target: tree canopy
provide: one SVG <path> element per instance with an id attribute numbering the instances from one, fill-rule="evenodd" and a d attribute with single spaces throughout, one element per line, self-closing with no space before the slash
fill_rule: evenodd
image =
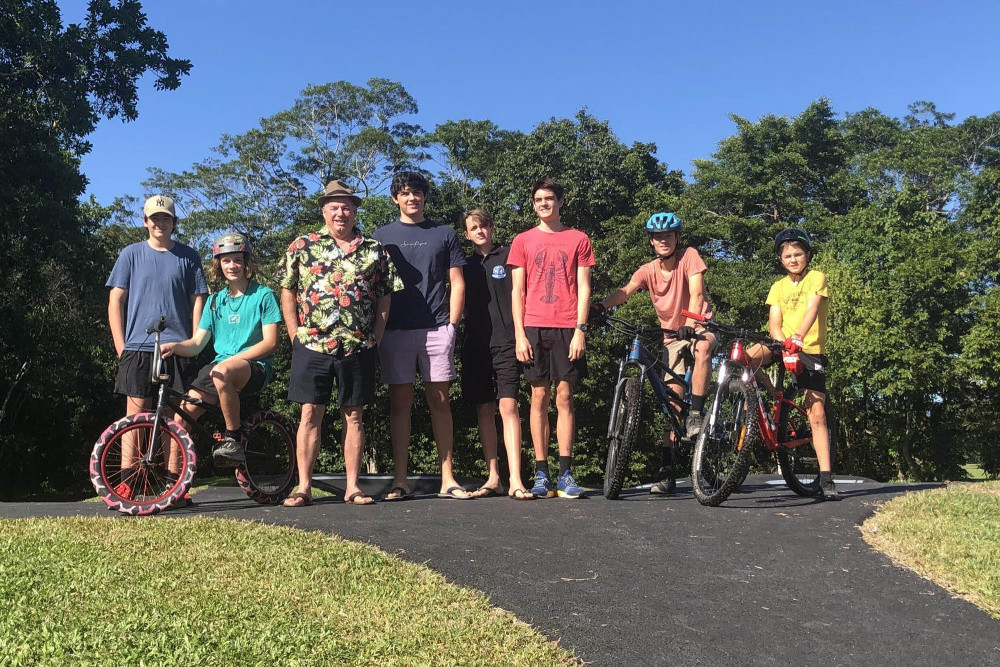
<path id="1" fill-rule="evenodd" d="M 99 118 L 135 119 L 139 80 L 147 72 L 155 74 L 156 89 L 175 89 L 192 64 L 168 57 L 166 36 L 148 26 L 139 2 L 132 0 L 92 0 L 84 22 L 64 26 L 56 1 L 50 0 L 27 2 L 4 0 L 0 14 L 0 154 L 0 269 L 4 287 L 0 292 L 0 429 L 0 488 L 67 486 L 85 470 L 85 448 L 111 412 L 111 396 L 93 395 L 94 382 L 107 382 L 112 356 L 97 333 L 106 319 L 106 297 L 103 287 L 113 249 L 98 222 L 106 215 L 96 207 L 77 202 L 87 183 L 79 168 L 79 158 L 91 148 L 86 140 Z"/>
<path id="2" fill-rule="evenodd" d="M 1000 113 L 957 121 L 928 102 L 916 102 L 902 119 L 869 109 L 839 115 L 828 99 L 819 99 L 795 116 L 732 117 L 734 134 L 719 141 L 714 153 L 696 162 L 690 180 L 657 158 L 655 144 L 620 142 L 609 123 L 582 109 L 572 118 L 549 118 L 527 132 L 501 128 L 489 119 L 450 120 L 428 131 L 420 127 L 417 102 L 400 83 L 374 77 L 363 85 L 342 81 L 307 86 L 287 108 L 237 136 L 225 135 L 207 157 L 177 174 L 151 166 L 147 190 L 174 196 L 183 212 L 183 238 L 199 248 L 221 231 L 236 229 L 252 237 L 266 279 L 293 237 L 322 223 L 314 197 L 331 177 L 345 179 L 366 197 L 360 221 L 367 232 L 397 216 L 386 192 L 387 179 L 400 168 L 420 169 L 433 183 L 427 215 L 458 227 L 464 209 L 485 208 L 497 221 L 498 240 L 505 242 L 535 223 L 528 190 L 535 179 L 552 176 L 567 186 L 564 220 L 591 235 L 598 263 L 594 273 L 595 298 L 624 284 L 638 266 L 652 257 L 642 225 L 655 210 L 676 210 L 684 221 L 684 242 L 698 249 L 710 267 L 705 279 L 719 319 L 747 326 L 765 328 L 765 294 L 779 274 L 772 239 L 784 227 L 807 230 L 815 244 L 814 266 L 827 273 L 831 287 L 829 388 L 841 418 L 837 470 L 875 477 L 929 479 L 962 476 L 961 464 L 979 461 L 992 475 L 1000 474 L 996 424 L 990 417 L 998 400 L 996 324 L 1000 309 L 997 281 L 1000 270 Z M 36 476 L 58 486 L 85 477 L 82 461 L 98 429 L 117 414 L 111 400 L 93 398 L 94 377 L 109 388 L 114 367 L 102 309 L 106 271 L 124 244 L 135 238 L 136 201 L 122 199 L 107 209 L 74 203 L 83 183 L 74 158 L 91 123 L 65 137 L 41 121 L 3 140 L 19 152 L 23 172 L 17 175 L 23 195 L 0 199 L 0 208 L 18 202 L 21 226 L 1 228 L 20 260 L 9 259 L 17 295 L 0 303 L 14 323 L 0 356 L 3 388 L 11 408 L 0 414 L 0 460 L 9 460 L 14 446 Z M 576 466 L 582 477 L 594 482 L 602 474 L 611 385 L 627 341 L 596 334 L 587 342 L 591 375 L 578 389 Z M 166 57 L 166 38 L 150 36 L 135 2 L 91 3 L 96 16 L 132 17 L 128 35 L 147 35 L 142 50 L 165 88 L 176 84 L 190 65 Z M 54 403 L 71 406 L 68 441 L 53 450 L 80 469 L 53 472 L 48 440 L 31 433 L 30 423 Z M 482 470 L 473 411 L 456 400 L 456 466 L 468 475 Z M 134 86 L 105 99 L 106 87 L 92 86 L 85 94 L 90 115 L 134 114 L 135 84 L 129 69 L 110 74 Z M 370 471 L 390 467 L 385 391 L 367 413 Z M 427 413 L 414 411 L 412 461 L 419 471 L 437 467 Z M 70 385 L 47 393 L 18 374 L 23 361 L 36 359 L 51 377 L 72 366 Z M 627 317 L 653 321 L 650 300 L 638 296 L 620 308 Z M 293 416 L 294 408 L 283 403 L 285 377 L 280 373 L 263 398 Z M 100 37 L 113 29 L 96 19 L 97 28 L 55 30 L 90 37 L 98 64 Z M 636 477 L 648 475 L 656 464 L 652 445 L 634 463 Z M 343 465 L 337 447 L 327 447 L 320 458 L 320 470 Z M 67 344 L 42 356 L 38 331 Z M 660 425 L 654 416 L 645 425 L 644 442 L 655 443 Z M 39 263 L 23 260 L 43 237 L 47 245 Z M 19 79 L 2 75 L 30 65 L 24 60 L 0 72 L 0 86 Z M 70 192 L 50 187 L 56 174 L 71 180 Z M 36 20 L 56 26 L 57 14 Z M 36 90 L 41 109 L 50 99 Z"/>

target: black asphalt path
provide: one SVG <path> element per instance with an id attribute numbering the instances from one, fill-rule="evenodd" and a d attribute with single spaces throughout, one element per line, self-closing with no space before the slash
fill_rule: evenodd
<path id="1" fill-rule="evenodd" d="M 915 487 L 872 483 L 841 485 L 845 501 L 827 504 L 800 498 L 767 478 L 751 477 L 741 491 L 719 508 L 702 507 L 692 498 L 689 485 L 682 484 L 676 497 L 653 497 L 640 490 L 626 491 L 620 501 L 607 501 L 601 496 L 575 501 L 558 499 L 519 502 L 506 498 L 459 501 L 426 495 L 410 501 L 355 508 L 329 497 L 308 508 L 261 507 L 250 502 L 234 487 L 199 491 L 195 508 L 168 512 L 169 517 L 199 515 L 251 520 L 326 532 L 369 543 L 410 561 L 426 564 L 452 581 L 486 592 L 494 603 L 516 614 L 594 665 L 1000 665 L 1000 623 L 967 602 L 950 597 L 943 589 L 895 566 L 864 543 L 857 528 L 881 501 Z M 87 503 L 0 504 L 0 517 L 112 515 L 102 504 Z"/>

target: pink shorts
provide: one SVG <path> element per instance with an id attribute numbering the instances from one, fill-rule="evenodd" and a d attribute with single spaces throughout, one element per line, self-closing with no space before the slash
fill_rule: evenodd
<path id="1" fill-rule="evenodd" d="M 450 381 L 456 379 L 456 370 L 454 360 L 454 352 L 456 337 L 456 326 L 450 323 L 435 328 L 406 330 L 402 329 L 385 331 L 379 348 L 381 363 L 381 380 L 387 384 L 409 384 L 415 381 L 417 367 L 424 382 L 437 382 Z"/>

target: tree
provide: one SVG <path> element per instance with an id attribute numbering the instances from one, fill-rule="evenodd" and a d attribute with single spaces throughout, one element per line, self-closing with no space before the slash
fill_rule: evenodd
<path id="1" fill-rule="evenodd" d="M 191 66 L 189 62 L 168 57 L 166 36 L 148 26 L 137 0 L 93 0 L 83 23 L 64 26 L 55 1 L 18 2 L 6 0 L 0 13 L 0 151 L 6 156 L 0 167 L 0 270 L 4 283 L 0 303 L 0 421 L 0 489 L 9 494 L 17 487 L 66 486 L 86 476 L 84 451 L 96 428 L 95 416 L 104 419 L 103 401 L 90 395 L 95 378 L 107 375 L 100 348 L 110 348 L 102 338 L 105 300 L 102 277 L 107 275 L 108 256 L 97 231 L 104 212 L 93 206 L 81 207 L 77 200 L 87 183 L 79 170 L 79 157 L 90 149 L 86 139 L 100 117 L 135 119 L 139 80 L 147 71 L 156 75 L 156 89 L 175 89 Z"/>
<path id="2" fill-rule="evenodd" d="M 906 117 L 897 120 L 870 108 L 837 120 L 826 100 L 819 100 L 794 119 L 766 116 L 755 123 L 734 117 L 739 133 L 722 141 L 712 160 L 699 161 L 682 210 L 711 256 L 708 285 L 720 316 L 747 324 L 767 321 L 763 295 L 775 277 L 771 239 L 783 227 L 801 227 L 813 234 L 817 267 L 827 273 L 831 286 L 830 369 L 829 386 L 841 418 L 839 468 L 873 476 L 925 479 L 961 476 L 960 464 L 975 458 L 998 467 L 993 427 L 979 416 L 996 394 L 988 370 L 996 360 L 990 332 L 995 325 L 996 246 L 996 152 L 1000 121 L 996 115 L 952 125 L 953 116 L 926 102 L 915 103 Z"/>
<path id="3" fill-rule="evenodd" d="M 152 168 L 144 185 L 152 191 L 170 193 L 185 212 L 185 233 L 197 241 L 232 228 L 248 236 L 263 258 L 273 263 L 299 231 L 318 225 L 319 216 L 313 198 L 333 177 L 343 179 L 364 195 L 377 195 L 395 170 L 419 163 L 425 156 L 421 149 L 423 130 L 404 119 L 417 113 L 417 104 L 401 84 L 380 78 L 371 78 L 364 87 L 343 81 L 307 86 L 288 109 L 261 120 L 259 126 L 239 135 L 223 135 L 213 156 L 178 174 Z M 361 224 L 368 224 L 367 216 L 361 215 Z"/>

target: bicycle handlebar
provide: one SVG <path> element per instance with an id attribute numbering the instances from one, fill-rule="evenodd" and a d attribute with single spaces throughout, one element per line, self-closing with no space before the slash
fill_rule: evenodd
<path id="1" fill-rule="evenodd" d="M 724 324 L 707 318 L 703 315 L 690 312 L 686 310 L 682 310 L 682 315 L 699 323 L 710 331 L 714 331 L 733 338 L 744 339 L 759 343 L 770 348 L 780 348 L 782 343 L 762 333 Z"/>
<path id="2" fill-rule="evenodd" d="M 676 336 L 677 331 L 658 327 L 645 327 L 604 313 L 601 319 L 612 325 L 612 328 L 631 335 L 663 334 L 669 336 Z"/>
<path id="3" fill-rule="evenodd" d="M 165 330 L 166 324 L 166 316 L 161 316 L 153 326 L 152 328 L 146 329 L 146 334 L 161 333 Z"/>

